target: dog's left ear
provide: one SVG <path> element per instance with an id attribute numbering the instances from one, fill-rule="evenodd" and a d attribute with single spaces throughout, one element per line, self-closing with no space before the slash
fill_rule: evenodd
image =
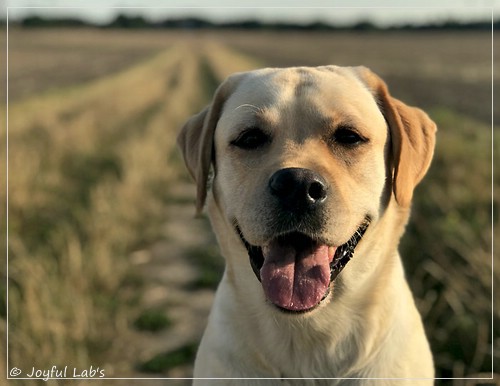
<path id="1" fill-rule="evenodd" d="M 355 71 L 359 77 L 373 93 L 389 126 L 392 144 L 393 172 L 393 190 L 397 203 L 402 207 L 410 207 L 414 188 L 422 179 L 430 166 L 435 146 L 436 124 L 422 110 L 407 105 L 391 96 L 385 83 L 376 75 L 365 67 L 356 67 Z"/>
<path id="2" fill-rule="evenodd" d="M 212 100 L 211 104 L 199 113 L 190 118 L 183 126 L 177 138 L 177 143 L 183 155 L 187 168 L 197 185 L 196 210 L 198 215 L 203 209 L 207 193 L 207 187 L 211 164 L 215 157 L 214 143 L 213 140 L 216 126 L 222 112 L 223 106 L 227 98 L 232 92 L 237 82 L 235 76 L 231 76 L 222 83 L 216 91 Z"/>

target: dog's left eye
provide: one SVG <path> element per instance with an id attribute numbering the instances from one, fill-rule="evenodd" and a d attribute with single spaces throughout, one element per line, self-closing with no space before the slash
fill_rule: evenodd
<path id="1" fill-rule="evenodd" d="M 264 145 L 270 141 L 270 137 L 259 128 L 251 128 L 242 132 L 235 140 L 231 141 L 232 145 L 242 149 L 249 150 L 256 149 Z"/>

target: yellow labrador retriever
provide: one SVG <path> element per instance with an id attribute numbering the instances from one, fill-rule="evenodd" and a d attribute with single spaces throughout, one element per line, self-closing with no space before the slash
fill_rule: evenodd
<path id="1" fill-rule="evenodd" d="M 226 267 L 196 359 L 194 378 L 236 378 L 216 384 L 247 385 L 393 385 L 432 385 L 434 373 L 432 357 L 419 314 L 406 281 L 397 248 L 408 218 L 413 190 L 429 168 L 434 149 L 436 125 L 420 110 L 406 105 L 391 96 L 382 80 L 366 68 L 326 66 L 313 68 L 266 69 L 231 75 L 217 90 L 211 104 L 185 124 L 178 138 L 187 166 L 197 185 L 197 210 L 201 211 L 206 200 L 211 222 L 226 261 Z M 206 385 L 207 379 L 197 379 L 194 385 Z"/>

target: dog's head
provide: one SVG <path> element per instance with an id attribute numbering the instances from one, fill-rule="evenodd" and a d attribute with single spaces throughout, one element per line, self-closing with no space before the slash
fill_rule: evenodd
<path id="1" fill-rule="evenodd" d="M 187 166 L 197 185 L 197 210 L 201 211 L 205 202 L 210 171 L 213 165 L 212 196 L 220 213 L 227 225 L 224 231 L 238 234 L 240 247 L 245 247 L 250 257 L 250 264 L 261 283 L 266 299 L 281 309 L 301 312 L 313 309 L 326 297 L 333 281 L 347 263 L 366 230 L 382 216 L 391 200 L 404 210 L 410 206 L 413 189 L 427 171 L 433 154 L 436 126 L 424 113 L 391 97 L 383 81 L 364 67 L 346 68 L 328 66 L 314 68 L 267 69 L 232 75 L 218 89 L 211 104 L 185 124 L 178 138 Z"/>

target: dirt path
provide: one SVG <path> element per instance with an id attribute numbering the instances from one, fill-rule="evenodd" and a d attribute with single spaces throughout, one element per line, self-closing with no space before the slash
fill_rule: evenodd
<path id="1" fill-rule="evenodd" d="M 112 367 L 107 368 L 107 376 L 113 377 L 142 378 L 177 378 L 192 377 L 192 367 L 191 358 L 186 358 L 185 362 L 171 368 L 166 363 L 163 369 L 157 372 L 140 371 L 140 366 L 156 357 L 166 358 L 180 348 L 190 347 L 198 343 L 202 335 L 215 292 L 209 288 L 193 289 L 191 285 L 199 275 L 197 268 L 187 256 L 194 250 L 213 249 L 214 239 L 206 220 L 194 218 L 194 205 L 187 198 L 194 197 L 194 184 L 180 184 L 171 192 L 174 196 L 167 209 L 168 218 L 163 231 L 165 239 L 144 250 L 135 252 L 130 258 L 132 268 L 143 281 L 140 298 L 138 302 L 140 311 L 151 310 L 162 310 L 172 324 L 159 331 L 140 331 L 132 325 L 126 327 L 124 334 L 114 348 L 114 361 Z M 167 385 L 191 385 L 191 380 L 168 380 Z M 115 384 L 122 385 L 141 384 L 141 380 L 123 380 Z M 148 385 L 165 385 L 165 379 L 147 380 Z"/>

